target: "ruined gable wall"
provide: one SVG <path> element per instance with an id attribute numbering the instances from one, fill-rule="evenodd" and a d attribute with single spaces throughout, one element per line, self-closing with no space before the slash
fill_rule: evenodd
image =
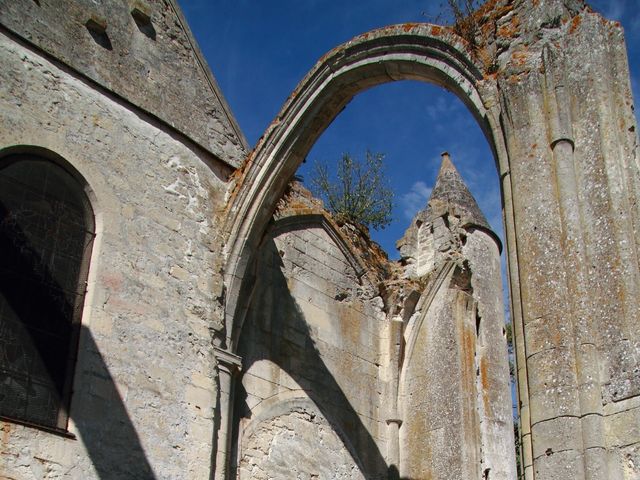
<path id="1" fill-rule="evenodd" d="M 248 148 L 245 140 L 234 119 L 175 2 L 171 0 L 109 0 L 97 2 L 89 0 L 0 0 L 0 24 L 14 32 L 102 86 L 162 120 L 213 153 L 220 159 L 235 167 L 241 164 Z M 93 37 L 86 25 L 89 20 L 105 28 L 102 46 Z M 136 9 L 149 17 L 149 23 L 139 28 L 132 13 Z"/>
<path id="2" fill-rule="evenodd" d="M 69 424 L 73 439 L 7 422 L 1 422 L 0 475 L 19 480 L 40 480 L 44 478 L 142 478 L 173 479 L 208 478 L 214 431 L 213 422 L 216 394 L 210 330 L 222 326 L 214 296 L 220 291 L 219 260 L 209 246 L 216 232 L 212 219 L 224 201 L 227 168 L 205 151 L 183 144 L 161 125 L 94 90 L 90 84 L 1 33 L 0 108 L 0 149 L 20 145 L 34 145 L 54 151 L 81 173 L 87 183 L 96 217 L 97 233 L 92 256 Z"/>

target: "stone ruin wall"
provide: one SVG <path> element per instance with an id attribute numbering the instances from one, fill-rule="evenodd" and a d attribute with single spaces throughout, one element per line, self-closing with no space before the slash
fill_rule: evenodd
<path id="1" fill-rule="evenodd" d="M 105 0 L 98 2 L 87 0 L 64 1 L 65 8 L 60 8 L 60 2 L 0 0 L 0 23 L 44 51 L 124 100 L 144 110 L 184 134 L 192 141 L 234 167 L 238 167 L 246 155 L 248 146 L 227 105 L 177 5 L 172 0 Z M 87 26 L 90 21 L 94 25 L 93 30 Z"/>
<path id="2" fill-rule="evenodd" d="M 18 479 L 65 478 L 106 478 L 120 474 L 140 478 L 207 478 L 219 409 L 211 335 L 222 330 L 222 258 L 218 245 L 220 212 L 228 200 L 229 175 L 245 156 L 244 143 L 215 88 L 189 53 L 189 36 L 170 13 L 170 3 L 150 1 L 158 35 L 170 43 L 154 43 L 137 28 L 128 8 L 106 16 L 113 2 L 73 4 L 66 17 L 42 1 L 0 2 L 0 55 L 3 59 L 0 146 L 38 145 L 60 155 L 86 179 L 96 214 L 98 233 L 93 253 L 69 428 L 75 439 L 1 421 L 0 475 Z M 490 2 L 493 27 L 486 29 L 487 71 L 487 101 L 487 108 L 499 110 L 511 164 L 501 170 L 509 235 L 513 304 L 517 343 L 527 479 L 636 479 L 640 471 L 639 335 L 638 320 L 639 183 L 637 137 L 622 30 L 573 1 Z M 482 271 L 473 261 L 493 254 L 491 240 L 481 230 L 468 231 L 463 253 L 471 265 L 473 298 L 457 282 L 437 291 L 428 310 L 399 288 L 399 311 L 391 313 L 389 295 L 372 296 L 367 280 L 321 224 L 300 230 L 276 231 L 260 255 L 266 273 L 282 283 L 281 298 L 265 284 L 255 287 L 260 299 L 287 299 L 286 309 L 304 316 L 311 328 L 272 322 L 287 333 L 278 348 L 300 349 L 302 335 L 308 333 L 323 361 L 315 364 L 312 378 L 266 342 L 270 334 L 241 346 L 252 361 L 243 384 L 248 400 L 236 412 L 253 412 L 256 420 L 242 423 L 247 441 L 239 447 L 241 471 L 255 473 L 261 453 L 275 418 L 283 426 L 277 437 L 280 451 L 313 443 L 312 437 L 343 447 L 320 450 L 330 461 L 308 467 L 319 475 L 362 476 L 352 451 L 368 451 L 360 463 L 380 467 L 379 457 L 391 464 L 416 446 L 397 416 L 426 401 L 401 395 L 389 413 L 390 387 L 412 391 L 419 364 L 393 376 L 399 344 L 394 316 L 413 323 L 423 314 L 432 322 L 414 342 L 426 372 L 434 378 L 449 369 L 477 367 L 469 377 L 442 391 L 456 413 L 475 405 L 484 417 L 463 416 L 465 425 L 439 443 L 435 437 L 431 448 L 445 455 L 466 442 L 465 432 L 476 429 L 484 447 L 469 450 L 488 465 L 504 451 L 504 417 L 483 405 L 483 381 L 504 384 L 505 377 L 484 377 L 480 366 L 497 360 L 476 325 L 476 312 L 485 322 L 493 293 Z M 348 285 L 352 296 L 322 296 L 327 285 L 311 265 L 317 258 L 339 266 L 330 273 L 336 286 Z M 346 400 L 333 409 L 314 401 L 304 387 L 309 380 L 342 392 Z M 100 21 L 107 18 L 112 51 L 96 45 L 85 28 L 86 13 Z M 168 92 L 170 107 L 122 79 L 146 77 Z M 438 348 L 455 343 L 452 333 L 476 337 L 471 348 L 456 347 L 455 355 L 437 355 Z M 186 103 L 170 86 L 180 84 L 171 73 L 190 83 L 197 99 Z M 361 436 L 348 442 L 335 424 L 356 420 Z M 313 435 L 296 445 L 287 432 L 305 425 Z M 417 255 L 419 274 L 425 273 L 438 255 Z M 279 253 L 298 257 L 307 267 L 295 270 Z M 456 458 L 451 472 L 471 471 L 467 459 Z M 350 368 L 375 381 L 351 384 Z M 309 242 L 333 251 L 335 255 L 306 252 Z M 409 456 L 408 472 L 428 468 L 414 463 L 424 452 Z M 501 339 L 501 330 L 494 320 L 486 330 Z M 314 311 L 321 299 L 333 299 L 324 312 Z M 439 346 L 429 337 L 437 327 L 443 332 Z M 455 307 L 459 312 L 454 326 L 446 312 Z M 359 321 L 372 326 L 362 331 L 352 328 Z M 245 321 L 255 323 L 256 303 Z M 362 389 L 375 401 L 364 405 Z M 268 403 L 274 392 L 280 408 Z M 504 404 L 497 387 L 495 404 Z M 108 423 L 95 412 L 108 412 Z"/>
<path id="3" fill-rule="evenodd" d="M 283 204 L 261 247 L 255 270 L 256 280 L 249 309 L 243 323 L 238 353 L 243 359 L 243 373 L 236 392 L 235 422 L 239 422 L 234 441 L 240 478 L 267 478 L 288 471 L 303 478 L 338 478 L 344 479 L 381 478 L 386 475 L 386 465 L 382 456 L 386 440 L 383 416 L 383 382 L 380 376 L 380 348 L 385 334 L 383 305 L 377 290 L 350 245 L 333 222 L 304 191 L 296 187 L 287 204 Z M 290 452 L 305 452 L 300 456 L 292 456 Z"/>
<path id="4" fill-rule="evenodd" d="M 384 315 L 379 304 L 367 295 L 353 267 L 335 242 L 321 226 L 311 224 L 268 236 L 262 249 L 256 272 L 257 278 L 252 304 L 245 319 L 239 353 L 243 359 L 242 388 L 236 391 L 237 413 L 241 417 L 238 444 L 239 478 L 253 479 L 292 475 L 309 475 L 313 478 L 357 479 L 366 477 L 347 451 L 348 447 L 360 452 L 371 450 L 371 458 L 375 460 L 376 446 L 385 446 L 384 425 L 381 421 L 382 398 L 380 393 L 383 385 L 379 377 L 379 353 Z M 299 415 L 309 416 L 306 421 L 290 419 Z M 316 428 L 332 433 L 312 435 Z M 292 406 L 283 410 L 282 403 Z M 280 460 L 280 469 L 274 468 Z"/>
<path id="5" fill-rule="evenodd" d="M 403 265 L 403 276 L 420 280 L 420 295 L 413 308 L 401 313 L 406 318 L 404 336 L 406 343 L 400 371 L 399 400 L 403 421 L 400 431 L 400 471 L 402 478 L 427 478 L 431 475 L 440 478 L 515 478 L 515 470 L 509 377 L 507 359 L 500 265 L 500 242 L 488 228 L 484 218 L 446 155 L 427 207 L 416 216 L 402 239 L 398 241 Z"/>
<path id="6" fill-rule="evenodd" d="M 378 67 L 398 78 L 432 78 L 421 70 L 420 59 L 396 63 L 396 57 L 406 53 L 402 46 L 409 34 L 424 35 L 434 44 L 450 42 L 465 51 L 482 76 L 473 82 L 482 105 L 474 104 L 473 88 L 458 93 L 479 116 L 496 154 L 503 195 L 518 374 L 519 403 L 522 421 L 523 457 L 526 479 L 625 479 L 638 477 L 638 431 L 627 426 L 639 424 L 638 373 L 640 290 L 639 262 L 640 234 L 638 139 L 623 33 L 619 24 L 605 20 L 579 0 L 522 2 L 490 1 L 473 16 L 480 32 L 473 38 L 462 28 L 463 42 L 448 29 L 409 24 L 370 32 L 348 42 L 324 56 L 301 83 L 253 153 L 242 178 L 253 179 L 258 171 L 292 172 L 305 155 L 307 138 L 317 135 L 353 93 L 389 80 Z M 454 63 L 460 59 L 439 52 L 446 61 L 443 85 L 454 90 L 468 87 L 463 76 L 470 73 Z M 376 51 L 377 42 L 387 42 L 388 58 Z M 283 180 L 272 179 L 270 192 L 283 190 Z M 432 259 L 417 257 L 419 269 Z M 270 202 L 255 194 L 263 209 Z"/>

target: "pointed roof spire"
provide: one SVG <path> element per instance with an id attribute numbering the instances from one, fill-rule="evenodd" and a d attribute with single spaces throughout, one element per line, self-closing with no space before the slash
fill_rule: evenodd
<path id="1" fill-rule="evenodd" d="M 438 176 L 427 205 L 428 216 L 434 218 L 452 210 L 460 217 L 464 224 L 470 224 L 485 228 L 491 231 L 491 228 L 473 196 L 455 167 L 452 162 L 448 152 L 441 153 L 442 161 Z"/>

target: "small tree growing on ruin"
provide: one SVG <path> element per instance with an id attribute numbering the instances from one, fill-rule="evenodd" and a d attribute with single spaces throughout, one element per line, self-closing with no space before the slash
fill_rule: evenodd
<path id="1" fill-rule="evenodd" d="M 483 2 L 479 0 L 444 0 L 439 3 L 439 8 L 436 14 L 430 15 L 423 13 L 427 18 L 429 22 L 440 24 L 449 24 L 452 28 L 454 32 L 467 41 L 472 50 L 475 51 L 478 47 L 476 38 L 480 32 L 480 27 L 474 13 L 480 6 Z"/>
<path id="2" fill-rule="evenodd" d="M 335 177 L 332 176 L 326 163 L 317 162 L 311 184 L 311 188 L 314 194 L 322 199 L 327 207 L 340 221 L 372 227 L 377 230 L 382 229 L 390 224 L 393 202 L 393 192 L 388 183 L 383 164 L 384 155 L 380 153 L 373 153 L 367 150 L 365 160 L 361 161 L 345 152 L 338 163 Z"/>

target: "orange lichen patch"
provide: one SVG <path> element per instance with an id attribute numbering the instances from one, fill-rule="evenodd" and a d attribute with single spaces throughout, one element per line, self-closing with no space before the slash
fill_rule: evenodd
<path id="1" fill-rule="evenodd" d="M 492 73 L 486 73 L 486 71 L 483 75 L 483 80 L 495 80 L 497 77 L 498 76 L 498 72 L 497 71 Z"/>
<path id="2" fill-rule="evenodd" d="M 431 34 L 435 36 L 439 36 L 442 32 L 443 28 L 439 26 L 435 25 L 432 25 L 431 28 Z"/>
<path id="3" fill-rule="evenodd" d="M 385 35 L 395 32 L 398 29 L 399 25 L 389 25 L 387 26 L 382 27 L 372 30 L 372 31 L 376 36 Z"/>
<path id="4" fill-rule="evenodd" d="M 412 30 L 417 26 L 420 24 L 414 23 L 405 23 L 404 25 L 403 23 L 402 29 L 406 32 L 408 32 Z"/>
<path id="5" fill-rule="evenodd" d="M 519 83 L 521 81 L 522 75 L 520 74 L 512 74 L 507 78 L 507 82 L 512 85 Z"/>
<path id="6" fill-rule="evenodd" d="M 496 73 L 497 67 L 494 63 L 494 57 L 491 52 L 484 48 L 479 48 L 476 53 L 478 58 L 484 67 L 484 74 L 485 78 L 489 78 Z"/>
<path id="7" fill-rule="evenodd" d="M 258 146 L 251 152 L 249 154 L 243 164 L 229 176 L 229 181 L 234 183 L 233 189 L 230 193 L 226 206 L 226 211 L 230 210 L 243 184 L 247 174 L 250 169 L 250 165 L 253 163 L 253 159 L 256 151 L 262 141 L 262 137 L 258 142 Z"/>
<path id="8" fill-rule="evenodd" d="M 468 366 L 474 365 L 475 357 L 475 332 L 472 331 L 471 328 L 463 327 L 463 340 L 464 358 Z M 473 378 L 471 374 L 472 370 L 470 368 L 463 372 L 464 375 L 469 374 L 469 379 Z"/>
<path id="9" fill-rule="evenodd" d="M 2 445 L 8 445 L 9 443 L 9 439 L 11 431 L 11 424 L 7 423 L 4 423 L 2 427 Z"/>
<path id="10" fill-rule="evenodd" d="M 475 348 L 476 340 L 476 335 L 474 329 L 469 325 L 462 325 L 462 346 L 460 372 L 461 376 L 461 387 L 464 392 L 473 392 L 476 381 L 475 372 L 475 360 L 476 352 Z"/>
<path id="11" fill-rule="evenodd" d="M 509 23 L 502 26 L 498 28 L 497 33 L 498 36 L 504 38 L 513 38 L 519 35 L 520 20 L 519 17 L 513 16 Z"/>
<path id="12" fill-rule="evenodd" d="M 524 66 L 527 62 L 529 54 L 525 51 L 520 50 L 520 51 L 513 52 L 511 56 L 511 59 L 514 65 L 519 66 Z"/>
<path id="13" fill-rule="evenodd" d="M 480 29 L 482 36 L 486 38 L 487 37 L 493 33 L 495 25 L 491 22 L 486 22 L 481 25 Z"/>
<path id="14" fill-rule="evenodd" d="M 504 5 L 498 6 L 498 0 L 490 0 L 483 5 L 473 14 L 473 18 L 477 20 L 486 19 L 484 20 L 492 23 L 499 18 L 503 17 L 508 13 L 513 10 L 513 2 L 508 2 Z"/>
<path id="15" fill-rule="evenodd" d="M 582 17 L 578 15 L 573 18 L 569 31 L 570 34 L 573 34 L 580 25 L 582 20 Z"/>
<path id="16" fill-rule="evenodd" d="M 281 216 L 319 214 L 329 215 L 324 209 L 321 201 L 313 197 L 310 191 L 298 182 L 294 181 L 289 184 L 276 208 L 276 215 Z"/>
<path id="17" fill-rule="evenodd" d="M 350 306 L 345 306 L 339 309 L 340 313 L 339 318 L 340 318 L 339 327 L 340 325 L 341 338 L 347 339 L 352 346 L 356 346 L 360 344 L 360 338 L 362 331 L 362 314 Z"/>

